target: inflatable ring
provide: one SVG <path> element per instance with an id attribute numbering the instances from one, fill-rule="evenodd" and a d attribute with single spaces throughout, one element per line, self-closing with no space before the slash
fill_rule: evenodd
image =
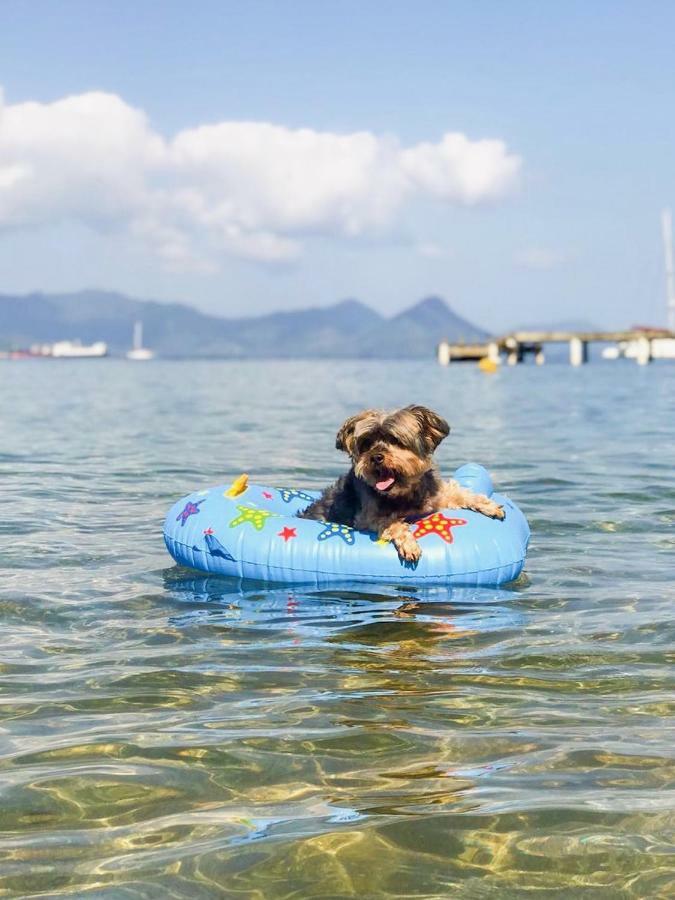
<path id="1" fill-rule="evenodd" d="M 422 549 L 422 557 L 414 567 L 401 561 L 393 545 L 378 539 L 375 533 L 357 531 L 347 526 L 298 518 L 297 514 L 319 495 L 315 492 L 250 484 L 244 475 L 231 484 L 200 490 L 180 499 L 169 510 L 164 527 L 164 538 L 168 551 L 178 564 L 209 573 L 268 582 L 319 584 L 352 581 L 395 583 L 400 582 L 472 586 L 496 586 L 516 579 L 523 569 L 530 531 L 524 515 L 510 499 L 494 492 L 489 473 L 480 465 L 468 464 L 455 471 L 454 477 L 461 485 L 489 496 L 505 507 L 505 520 L 496 520 L 466 509 L 446 509 L 412 521 L 410 527 Z"/>

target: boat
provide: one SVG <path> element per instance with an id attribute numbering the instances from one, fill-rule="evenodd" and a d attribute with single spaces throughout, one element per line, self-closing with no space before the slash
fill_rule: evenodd
<path id="1" fill-rule="evenodd" d="M 127 352 L 126 358 L 133 361 L 148 361 L 155 358 L 155 352 L 149 348 L 143 347 L 143 326 L 141 320 L 134 323 L 133 336 L 133 340 L 132 349 Z"/>
<path id="2" fill-rule="evenodd" d="M 84 345 L 78 340 L 63 340 L 52 343 L 34 344 L 27 348 L 17 348 L 5 351 L 0 351 L 0 359 L 22 360 L 27 359 L 49 359 L 53 358 L 68 359 L 92 359 L 103 358 L 108 355 L 108 348 L 105 342 L 99 341 L 89 345 Z"/>
<path id="3" fill-rule="evenodd" d="M 62 341 L 58 341 L 44 348 L 42 352 L 32 355 L 50 356 L 53 358 L 78 359 L 83 358 L 102 358 L 107 356 L 108 352 L 108 348 L 106 343 L 101 340 L 90 345 L 84 345 L 78 340 L 73 341 L 67 340 Z"/>
<path id="4" fill-rule="evenodd" d="M 667 317 L 667 329 L 663 329 L 663 336 L 651 337 L 651 359 L 675 360 L 675 270 L 673 258 L 672 214 L 670 208 L 662 211 L 662 232 L 666 281 Z M 644 338 L 617 343 L 616 345 L 604 348 L 602 355 L 604 359 L 614 360 L 622 358 L 635 359 L 640 359 L 644 352 Z M 652 332 L 656 329 L 644 327 L 635 327 L 636 331 Z"/>
<path id="5" fill-rule="evenodd" d="M 610 346 L 603 349 L 602 353 L 603 359 L 614 360 L 622 358 L 631 359 L 636 359 L 640 358 L 641 348 L 639 341 L 635 340 L 621 342 L 614 346 Z M 659 337 L 651 339 L 651 358 L 656 359 L 675 360 L 675 338 L 669 337 Z"/>

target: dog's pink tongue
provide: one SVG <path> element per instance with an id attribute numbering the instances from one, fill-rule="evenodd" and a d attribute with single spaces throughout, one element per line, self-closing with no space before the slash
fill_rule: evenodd
<path id="1" fill-rule="evenodd" d="M 385 491 L 392 486 L 395 480 L 393 476 L 389 478 L 376 483 L 376 488 L 380 491 Z"/>

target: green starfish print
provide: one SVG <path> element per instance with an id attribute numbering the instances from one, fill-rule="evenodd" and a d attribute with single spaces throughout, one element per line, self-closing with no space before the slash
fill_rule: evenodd
<path id="1" fill-rule="evenodd" d="M 278 514 L 268 511 L 245 506 L 237 505 L 240 515 L 230 522 L 229 527 L 233 528 L 245 523 L 251 523 L 256 530 L 260 531 L 264 528 L 266 521 L 269 517 L 278 517 Z"/>

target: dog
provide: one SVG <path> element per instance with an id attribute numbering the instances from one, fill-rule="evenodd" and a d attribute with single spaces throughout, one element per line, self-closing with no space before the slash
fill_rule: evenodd
<path id="1" fill-rule="evenodd" d="M 320 497 L 298 515 L 303 518 L 332 522 L 377 533 L 379 539 L 393 542 L 403 564 L 416 565 L 422 552 L 409 527 L 409 522 L 447 507 L 471 509 L 491 517 L 503 519 L 505 514 L 501 506 L 484 495 L 475 493 L 453 481 L 443 481 L 433 459 L 433 453 L 450 431 L 448 423 L 436 413 L 424 406 L 412 405 L 390 413 L 372 409 L 365 410 L 347 419 L 336 434 L 336 448 L 347 453 L 353 462 L 350 470 L 324 491 Z"/>

